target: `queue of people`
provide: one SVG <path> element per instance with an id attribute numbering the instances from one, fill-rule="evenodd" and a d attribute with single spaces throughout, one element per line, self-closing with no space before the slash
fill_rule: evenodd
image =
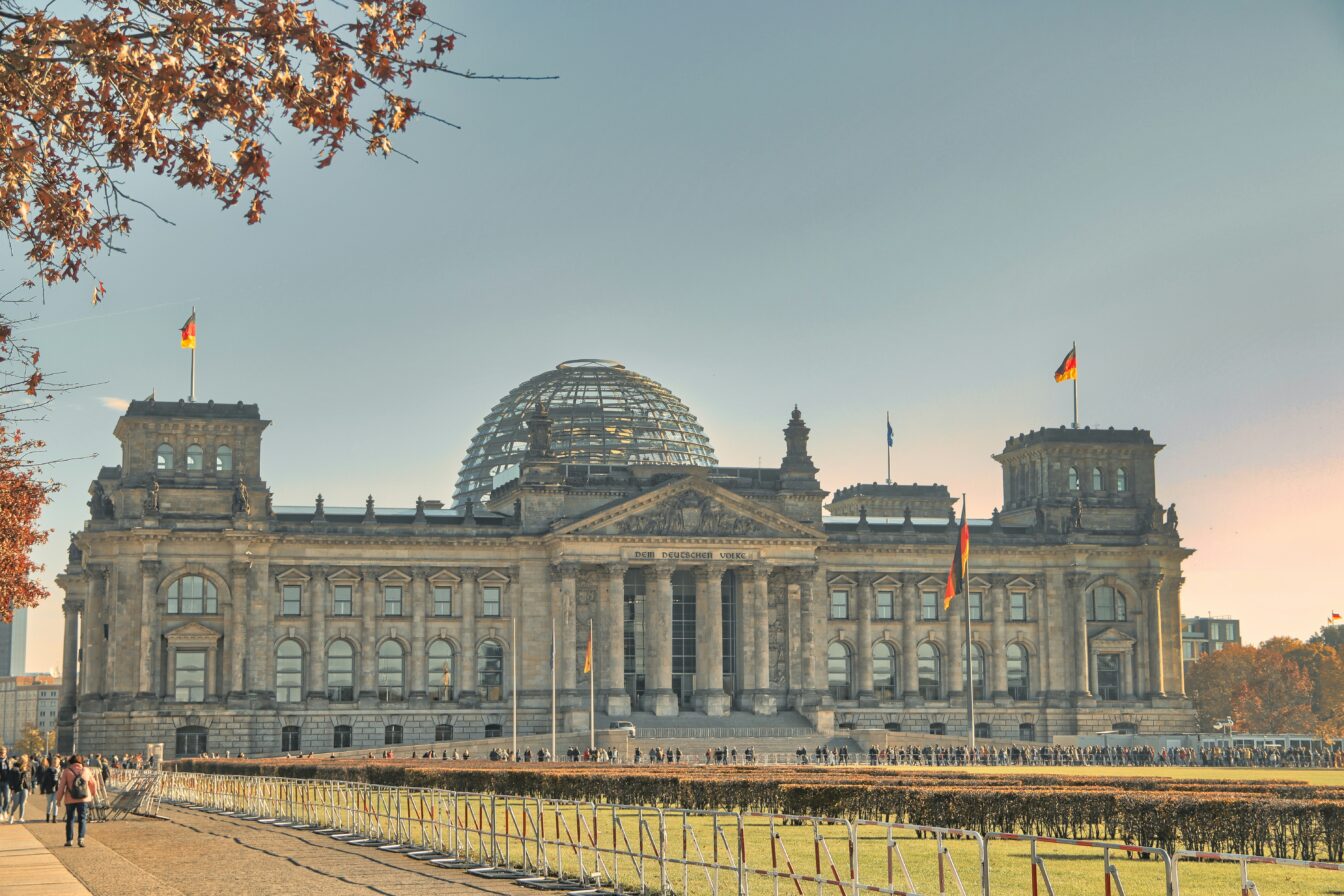
<path id="1" fill-rule="evenodd" d="M 94 802 L 110 775 L 110 765 L 105 757 L 97 756 L 94 767 L 86 766 L 81 755 L 32 757 L 28 755 L 11 756 L 6 748 L 0 747 L 0 812 L 8 824 L 27 823 L 28 798 L 35 792 L 46 798 L 44 822 L 58 823 L 61 807 L 65 809 L 66 838 L 65 847 L 84 846 L 89 806 Z"/>

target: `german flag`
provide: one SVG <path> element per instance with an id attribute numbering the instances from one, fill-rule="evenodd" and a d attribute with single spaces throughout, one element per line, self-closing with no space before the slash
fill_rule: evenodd
<path id="1" fill-rule="evenodd" d="M 181 328 L 180 335 L 180 344 L 182 348 L 195 350 L 196 346 L 196 315 L 194 311 L 186 322 Z"/>
<path id="2" fill-rule="evenodd" d="M 947 579 L 944 595 L 944 610 L 948 609 L 954 597 L 965 590 L 966 579 L 969 555 L 969 531 L 966 519 L 964 502 L 963 502 L 960 531 L 950 570 Z"/>
<path id="3" fill-rule="evenodd" d="M 590 627 L 585 653 L 584 664 L 583 670 L 584 674 L 590 674 L 592 670 L 592 632 Z"/>
<path id="4" fill-rule="evenodd" d="M 1077 374 L 1076 346 L 1071 349 L 1057 369 L 1054 374 L 1055 382 L 1061 382 L 1068 380 L 1077 380 Z"/>
<path id="5" fill-rule="evenodd" d="M 1330 615 L 1329 622 L 1330 625 L 1336 624 L 1344 620 L 1340 613 L 1336 612 L 1332 612 Z"/>

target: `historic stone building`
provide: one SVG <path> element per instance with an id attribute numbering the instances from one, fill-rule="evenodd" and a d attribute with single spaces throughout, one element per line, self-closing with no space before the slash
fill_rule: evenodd
<path id="1" fill-rule="evenodd" d="M 454 509 L 423 499 L 408 509 L 346 508 L 273 506 L 261 451 L 265 422 L 256 405 L 136 401 L 115 426 L 123 457 L 91 483 L 90 520 L 72 539 L 69 565 L 58 580 L 67 597 L 59 737 L 66 748 L 133 751 L 160 739 L 172 752 L 320 750 L 508 734 L 515 689 L 521 733 L 549 731 L 553 674 L 562 727 L 586 726 L 588 686 L 583 660 L 591 624 L 597 711 L 609 716 L 799 712 L 823 733 L 845 725 L 964 735 L 965 600 L 943 609 L 942 594 L 956 530 L 953 499 L 944 486 L 857 485 L 838 492 L 827 514 L 802 415 L 793 410 L 778 467 L 720 467 L 693 414 L 666 389 L 611 362 L 570 362 L 521 385 L 495 407 L 467 452 Z M 995 457 L 1003 468 L 1003 508 L 971 525 L 972 670 L 981 736 L 1031 739 L 1104 730 L 1191 731 L 1194 716 L 1183 692 L 1180 619 L 1181 547 L 1173 508 L 1164 515 L 1157 498 L 1153 460 L 1160 448 L 1146 431 L 1059 428 L 1011 437 Z"/>

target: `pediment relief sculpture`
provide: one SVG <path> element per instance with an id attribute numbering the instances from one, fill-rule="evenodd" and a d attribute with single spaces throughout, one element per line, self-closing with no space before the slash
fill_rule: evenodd
<path id="1" fill-rule="evenodd" d="M 614 521 L 602 530 L 608 534 L 633 535 L 682 535 L 760 537 L 790 535 L 731 509 L 715 498 L 692 490 L 687 490 L 668 499 L 650 510 Z"/>

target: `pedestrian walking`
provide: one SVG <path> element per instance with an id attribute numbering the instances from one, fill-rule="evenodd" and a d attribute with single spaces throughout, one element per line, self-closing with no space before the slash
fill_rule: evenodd
<path id="1" fill-rule="evenodd" d="M 12 825 L 16 820 L 20 823 L 25 823 L 26 803 L 26 798 L 33 785 L 33 780 L 31 764 L 28 755 L 23 755 L 17 760 L 11 763 L 8 773 L 9 804 L 8 821 Z"/>
<path id="2" fill-rule="evenodd" d="M 65 847 L 73 846 L 76 820 L 78 823 L 78 847 L 84 847 L 89 805 L 93 800 L 98 791 L 98 781 L 94 774 L 84 766 L 82 756 L 76 754 L 61 775 L 58 786 L 58 801 L 65 806 Z"/>
<path id="3" fill-rule="evenodd" d="M 44 758 L 41 768 L 38 773 L 38 785 L 40 792 L 47 797 L 47 801 L 45 817 L 45 822 L 56 822 L 59 816 L 58 809 L 57 791 L 59 784 L 59 771 L 51 756 Z"/>

